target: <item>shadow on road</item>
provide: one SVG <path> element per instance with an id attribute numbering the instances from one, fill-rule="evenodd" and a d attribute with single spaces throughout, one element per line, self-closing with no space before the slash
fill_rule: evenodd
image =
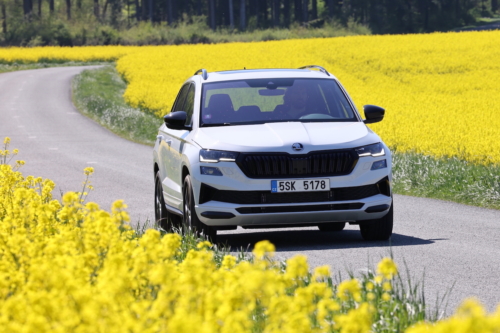
<path id="1" fill-rule="evenodd" d="M 276 246 L 277 252 L 338 249 L 353 248 L 391 247 L 433 244 L 435 240 L 427 240 L 400 234 L 394 233 L 389 241 L 378 241 L 368 242 L 363 240 L 358 230 L 346 230 L 339 232 L 322 232 L 318 230 L 260 230 L 256 231 L 246 231 L 241 233 L 219 234 L 217 237 L 217 243 L 228 245 L 234 251 L 241 249 L 252 249 L 256 242 L 263 240 L 268 240 Z"/>

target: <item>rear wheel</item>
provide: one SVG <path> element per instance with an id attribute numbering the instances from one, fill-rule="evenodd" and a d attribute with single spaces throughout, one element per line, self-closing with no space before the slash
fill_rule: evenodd
<path id="1" fill-rule="evenodd" d="M 184 180 L 183 188 L 184 216 L 183 223 L 185 228 L 190 229 L 195 232 L 197 236 L 204 235 L 202 236 L 212 242 L 216 242 L 216 229 L 205 224 L 200 221 L 195 211 L 195 204 L 191 180 L 189 175 L 187 175 Z"/>
<path id="2" fill-rule="evenodd" d="M 344 222 L 338 222 L 336 223 L 327 223 L 319 224 L 318 227 L 320 231 L 327 232 L 335 232 L 342 231 L 345 227 L 346 223 Z"/>
<path id="3" fill-rule="evenodd" d="M 391 237 L 393 228 L 393 204 L 392 202 L 388 213 L 383 217 L 379 219 L 370 220 L 366 221 L 360 221 L 360 228 L 361 234 L 364 240 L 370 241 L 375 240 L 387 240 Z"/>

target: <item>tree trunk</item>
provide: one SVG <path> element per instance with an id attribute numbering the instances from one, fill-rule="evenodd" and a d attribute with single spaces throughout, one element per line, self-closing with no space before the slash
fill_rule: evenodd
<path id="1" fill-rule="evenodd" d="M 140 17 L 141 8 L 140 7 L 139 0 L 134 0 L 135 4 L 135 12 L 136 20 L 139 22 L 141 18 Z"/>
<path id="2" fill-rule="evenodd" d="M 328 0 L 327 5 L 328 3 L 328 17 L 331 19 L 333 19 L 334 15 L 334 0 Z"/>
<path id="3" fill-rule="evenodd" d="M 148 2 L 149 16 L 148 14 L 150 22 L 153 23 L 153 4 L 154 6 L 153 0 L 149 0 Z"/>
<path id="4" fill-rule="evenodd" d="M 317 0 L 312 0 L 312 20 L 316 20 L 318 17 L 317 4 Z"/>
<path id="5" fill-rule="evenodd" d="M 288 28 L 290 24 L 290 0 L 284 0 L 283 17 L 283 23 L 284 27 Z"/>
<path id="6" fill-rule="evenodd" d="M 54 2 L 54 0 L 49 0 L 49 11 L 51 16 L 54 12 L 55 7 Z"/>
<path id="7" fill-rule="evenodd" d="M 301 22 L 302 20 L 302 0 L 294 0 L 294 21 L 297 22 Z"/>
<path id="8" fill-rule="evenodd" d="M 233 30 L 234 28 L 234 21 L 233 4 L 233 0 L 229 0 L 229 13 L 230 29 Z"/>
<path id="9" fill-rule="evenodd" d="M 31 16 L 33 8 L 33 5 L 32 0 L 23 0 L 23 10 L 25 18 L 29 20 Z"/>
<path id="10" fill-rule="evenodd" d="M 303 23 L 307 23 L 309 20 L 308 13 L 308 9 L 309 1 L 307 0 L 303 0 Z"/>
<path id="11" fill-rule="evenodd" d="M 197 15 L 200 16 L 202 15 L 202 2 L 203 1 L 199 0 L 197 2 Z"/>
<path id="12" fill-rule="evenodd" d="M 217 30 L 216 29 L 215 18 L 215 0 L 209 0 L 209 8 L 210 26 L 213 31 Z"/>
<path id="13" fill-rule="evenodd" d="M 100 16 L 99 0 L 94 0 L 94 14 L 97 20 L 101 19 L 100 18 L 99 14 Z"/>
<path id="14" fill-rule="evenodd" d="M 2 30 L 5 35 L 8 31 L 7 30 L 7 20 L 6 11 L 6 7 L 4 2 L 3 1 L 1 5 L 2 23 Z"/>
<path id="15" fill-rule="evenodd" d="M 499 4 L 498 0 L 491 0 L 491 9 L 492 13 L 496 13 L 497 12 L 499 8 Z"/>
<path id="16" fill-rule="evenodd" d="M 67 19 L 70 20 L 71 20 L 71 0 L 66 0 L 66 9 Z"/>
<path id="17" fill-rule="evenodd" d="M 273 26 L 275 27 L 279 27 L 280 23 L 280 0 L 272 0 L 272 10 L 273 18 L 272 16 L 273 22 Z"/>
<path id="18" fill-rule="evenodd" d="M 260 12 L 260 1 L 258 0 L 254 0 L 255 4 L 255 19 L 256 17 L 255 23 L 256 21 L 256 27 L 259 28 Z"/>
<path id="19" fill-rule="evenodd" d="M 240 3 L 240 27 L 241 31 L 244 31 L 246 28 L 246 5 L 245 0 L 241 0 Z"/>
<path id="20" fill-rule="evenodd" d="M 38 0 L 38 18 L 42 18 L 42 0 Z"/>
<path id="21" fill-rule="evenodd" d="M 168 20 L 168 24 L 171 25 L 173 24 L 173 11 L 172 0 L 167 0 L 167 4 L 168 8 L 167 7 Z"/>

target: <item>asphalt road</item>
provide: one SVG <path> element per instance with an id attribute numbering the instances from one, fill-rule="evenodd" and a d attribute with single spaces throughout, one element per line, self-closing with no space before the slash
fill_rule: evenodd
<path id="1" fill-rule="evenodd" d="M 395 224 L 393 237 L 388 242 L 363 242 L 357 226 L 349 226 L 341 233 L 323 233 L 314 228 L 221 231 L 218 240 L 229 245 L 234 249 L 251 247 L 257 240 L 268 239 L 276 245 L 278 258 L 287 258 L 299 253 L 307 255 L 312 267 L 327 264 L 335 271 L 346 272 L 346 267 L 357 274 L 391 252 L 403 270 L 405 261 L 414 280 L 421 280 L 425 272 L 425 290 L 428 303 L 432 303 L 455 283 L 450 298 L 449 309 L 453 310 L 465 297 L 476 296 L 491 312 L 500 302 L 500 211 L 484 209 L 435 200 L 396 195 L 394 199 L 395 209 Z M 71 103 L 71 81 L 73 76 L 84 69 L 80 66 L 24 71 L 0 74 L 0 139 L 8 135 L 12 140 L 11 148 L 20 148 L 19 158 L 28 162 L 22 169 L 23 173 L 53 179 L 57 185 L 54 196 L 59 197 L 61 191 L 79 191 L 84 178 L 83 170 L 87 165 L 96 168 L 92 181 L 95 188 L 88 198 L 107 210 L 115 199 L 124 199 L 128 206 L 133 223 L 144 223 L 153 219 L 153 191 L 152 148 L 127 141 L 109 132 L 79 113 Z"/>

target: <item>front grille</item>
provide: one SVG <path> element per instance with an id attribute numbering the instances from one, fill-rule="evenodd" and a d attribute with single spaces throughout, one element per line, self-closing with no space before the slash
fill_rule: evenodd
<path id="1" fill-rule="evenodd" d="M 375 184 L 353 187 L 333 188 L 329 191 L 319 192 L 300 192 L 278 193 L 272 193 L 269 191 L 241 191 L 219 190 L 205 184 L 201 184 L 200 197 L 199 203 L 202 204 L 212 200 L 222 202 L 237 204 L 270 204 L 293 203 L 324 202 L 347 201 L 364 199 L 378 194 L 382 194 L 390 196 L 390 193 L 385 193 L 382 189 L 386 189 L 381 185 L 385 186 L 387 179 L 385 178 Z"/>
<path id="2" fill-rule="evenodd" d="M 303 155 L 297 155 L 270 153 L 262 153 L 242 154 L 238 157 L 237 164 L 247 177 L 252 178 L 271 178 L 298 177 L 338 176 L 350 174 L 354 168 L 358 160 L 358 154 L 352 150 L 343 150 L 341 151 L 318 151 Z"/>
<path id="3" fill-rule="evenodd" d="M 275 213 L 300 212 L 328 211 L 348 210 L 352 210 L 361 209 L 364 204 L 362 203 L 349 203 L 345 204 L 329 204 L 319 205 L 297 206 L 286 206 L 278 207 L 274 206 L 268 207 L 243 207 L 235 209 L 241 214 L 252 214 Z"/>

